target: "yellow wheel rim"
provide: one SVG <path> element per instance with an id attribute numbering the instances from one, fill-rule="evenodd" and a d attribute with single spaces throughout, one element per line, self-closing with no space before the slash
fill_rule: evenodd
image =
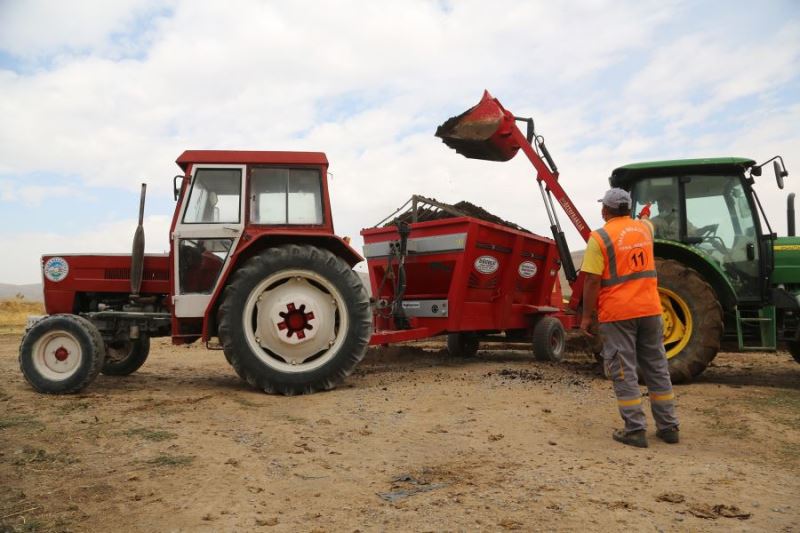
<path id="1" fill-rule="evenodd" d="M 667 360 L 680 353 L 688 343 L 691 337 L 693 329 L 692 315 L 684 299 L 674 292 L 663 287 L 658 288 L 662 311 L 662 316 L 664 327 L 664 342 Z"/>

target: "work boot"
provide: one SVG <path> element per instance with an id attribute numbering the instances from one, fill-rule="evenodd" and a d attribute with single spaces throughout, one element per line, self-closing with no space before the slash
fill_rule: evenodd
<path id="1" fill-rule="evenodd" d="M 676 427 L 672 427 L 656 431 L 656 436 L 666 443 L 671 444 L 675 444 L 679 443 L 679 429 Z"/>
<path id="2" fill-rule="evenodd" d="M 625 430 L 619 430 L 613 431 L 612 438 L 617 441 L 627 445 L 643 448 L 647 448 L 648 444 L 645 430 L 640 430 L 626 433 Z"/>

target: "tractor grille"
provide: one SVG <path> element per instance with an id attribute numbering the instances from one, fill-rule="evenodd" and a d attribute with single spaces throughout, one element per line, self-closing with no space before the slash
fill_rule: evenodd
<path id="1" fill-rule="evenodd" d="M 122 280 L 120 279 L 129 280 L 130 278 L 130 269 L 126 268 L 107 268 L 104 272 L 104 279 L 111 280 Z M 167 271 L 157 270 L 145 270 L 143 274 L 143 280 L 152 281 L 169 281 L 169 274 Z"/>

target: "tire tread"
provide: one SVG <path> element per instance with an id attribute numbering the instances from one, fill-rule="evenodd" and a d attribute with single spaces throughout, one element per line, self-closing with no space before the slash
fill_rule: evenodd
<path id="1" fill-rule="evenodd" d="M 70 314 L 58 314 L 48 316 L 37 323 L 25 333 L 21 342 L 18 359 L 21 371 L 26 380 L 38 392 L 48 394 L 72 394 L 81 391 L 93 381 L 101 371 L 105 358 L 105 345 L 101 334 L 91 321 L 81 316 Z M 79 371 L 74 375 L 63 381 L 53 382 L 37 374 L 32 367 L 32 353 L 33 345 L 39 337 L 60 322 L 64 322 L 67 326 L 59 326 L 68 330 L 73 327 L 88 335 L 88 353 L 84 354 L 90 365 L 83 372 Z"/>
<path id="2" fill-rule="evenodd" d="M 371 335 L 371 315 L 369 298 L 360 279 L 346 262 L 329 251 L 309 245 L 288 244 L 268 249 L 246 261 L 233 275 L 222 296 L 222 303 L 218 310 L 218 334 L 227 360 L 242 379 L 253 387 L 268 393 L 288 395 L 306 394 L 333 389 L 347 377 L 364 357 Z M 290 379 L 282 379 L 281 373 L 273 372 L 272 377 L 263 371 L 263 363 L 255 362 L 257 358 L 242 341 L 243 334 L 237 324 L 246 298 L 249 292 L 247 287 L 255 280 L 262 279 L 279 266 L 299 262 L 309 263 L 313 267 L 321 266 L 342 282 L 339 288 L 350 312 L 351 330 L 345 343 L 350 345 L 350 353 L 338 355 L 323 367 L 327 372 L 313 372 L 314 376 L 306 382 L 300 383 Z"/>
<path id="3" fill-rule="evenodd" d="M 673 383 L 685 383 L 702 373 L 719 351 L 724 326 L 722 307 L 713 288 L 697 271 L 675 260 L 658 258 L 657 263 L 659 286 L 664 285 L 681 296 L 690 308 L 693 315 L 693 332 L 689 342 L 682 351 L 669 359 L 670 374 Z"/>

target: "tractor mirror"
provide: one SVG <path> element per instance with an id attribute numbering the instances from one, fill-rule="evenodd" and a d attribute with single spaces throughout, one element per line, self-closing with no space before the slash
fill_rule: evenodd
<path id="1" fill-rule="evenodd" d="M 173 179 L 173 188 L 174 200 L 177 201 L 182 187 L 183 179 L 186 177 L 182 175 L 176 175 Z M 179 185 L 178 180 L 181 180 Z"/>
<path id="2" fill-rule="evenodd" d="M 784 189 L 784 177 L 786 173 L 783 171 L 777 160 L 773 162 L 773 167 L 779 189 Z"/>

